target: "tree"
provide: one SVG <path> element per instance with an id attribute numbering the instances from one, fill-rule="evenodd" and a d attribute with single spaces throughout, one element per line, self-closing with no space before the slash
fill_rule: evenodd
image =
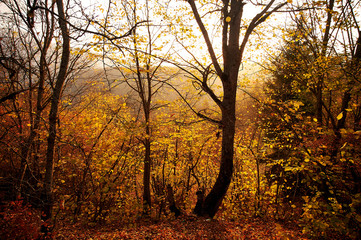
<path id="1" fill-rule="evenodd" d="M 55 81 L 52 95 L 49 116 L 49 132 L 47 140 L 47 149 L 46 160 L 44 184 L 43 207 L 42 209 L 43 213 L 43 220 L 46 221 L 52 218 L 53 196 L 53 185 L 54 163 L 54 154 L 56 135 L 57 131 L 58 113 L 59 106 L 64 84 L 67 77 L 70 58 L 70 37 L 68 28 L 67 19 L 65 12 L 64 6 L 62 0 L 57 0 L 56 3 L 58 15 L 58 25 L 59 23 L 62 39 L 62 49 L 61 60 L 59 70 L 56 81 Z M 47 232 L 49 229 L 43 230 L 43 231 Z"/>
<path id="2" fill-rule="evenodd" d="M 355 237 L 360 229 L 352 224 L 359 215 L 359 211 L 348 206 L 358 204 L 357 196 L 360 192 L 360 164 L 353 158 L 359 156 L 359 144 L 355 144 L 354 127 L 358 112 L 358 96 L 360 87 L 359 74 L 359 27 L 353 11 L 357 8 L 354 4 L 330 1 L 326 3 L 316 2 L 306 2 L 307 11 L 299 13 L 292 12 L 295 27 L 290 30 L 286 30 L 285 43 L 280 55 L 274 61 L 273 76 L 268 85 L 267 93 L 270 99 L 265 101 L 263 118 L 266 124 L 267 133 L 266 142 L 272 145 L 273 149 L 267 158 L 270 162 L 268 169 L 271 183 L 277 181 L 277 199 L 294 204 L 304 204 L 305 214 L 300 218 L 305 224 L 308 231 L 317 236 L 321 236 L 327 232 L 334 232 L 337 228 L 338 233 Z M 338 211 L 349 214 L 333 214 Z M 354 113 L 354 118 L 348 117 L 350 113 Z M 337 206 L 343 210 L 336 210 Z M 320 20 L 321 15 L 324 21 Z"/>
<path id="3" fill-rule="evenodd" d="M 44 214 L 43 217 L 44 221 L 50 219 L 52 215 L 53 199 L 53 186 L 54 164 L 54 153 L 57 129 L 58 118 L 58 114 L 59 106 L 63 90 L 64 84 L 67 78 L 69 69 L 70 55 L 70 45 L 69 18 L 65 11 L 70 9 L 67 4 L 67 8 L 64 7 L 63 0 L 56 0 L 56 4 L 58 12 L 58 22 L 62 39 L 62 49 L 61 60 L 56 80 L 53 84 L 50 109 L 49 116 L 49 134 L 47 140 L 47 148 L 44 184 L 44 200 L 43 210 Z M 125 34 L 117 37 L 119 38 L 124 38 L 130 34 Z M 87 32 L 86 29 L 81 31 Z M 46 228 L 45 232 L 49 230 Z"/>
<path id="4" fill-rule="evenodd" d="M 200 3 L 197 4 L 194 0 L 187 0 L 193 16 L 204 39 L 211 60 L 211 64 L 206 67 L 199 66 L 201 77 L 194 76 L 202 90 L 208 94 L 221 111 L 221 119 L 212 121 L 218 124 L 222 130 L 222 145 L 220 167 L 218 176 L 214 185 L 204 201 L 203 208 L 199 215 L 213 217 L 216 213 L 226 193 L 232 178 L 233 171 L 234 139 L 236 120 L 236 107 L 237 87 L 239 71 L 246 47 L 248 41 L 255 28 L 265 21 L 270 15 L 287 4 L 283 3 L 276 4 L 274 0 L 270 1 L 264 6 L 263 10 L 254 17 L 248 25 L 245 32 L 242 32 L 242 19 L 246 1 L 234 0 L 217 1 L 219 7 L 214 12 L 220 12 L 221 19 L 222 23 L 221 27 L 222 31 L 221 36 L 221 59 L 216 53 L 205 24 L 199 11 L 205 5 L 210 2 Z M 211 73 L 215 73 L 222 83 L 222 96 L 217 96 L 210 86 L 210 79 Z M 243 38 L 240 37 L 243 33 Z"/>
<path id="5" fill-rule="evenodd" d="M 21 164 L 18 170 L 19 172 L 17 182 L 17 195 L 27 198 L 33 204 L 39 205 L 38 198 L 34 196 L 39 193 L 39 189 L 37 185 L 41 178 L 40 171 L 39 153 L 41 142 L 39 139 L 42 130 L 41 121 L 45 107 L 46 109 L 48 97 L 45 86 L 50 77 L 51 71 L 50 65 L 54 58 L 54 55 L 49 57 L 48 53 L 54 34 L 54 19 L 48 11 L 44 15 L 27 17 L 26 11 L 33 13 L 39 7 L 36 2 L 32 3 L 28 2 L 29 7 L 23 2 L 6 1 L 5 3 L 11 14 L 3 14 L 3 18 L 13 32 L 9 36 L 9 40 L 17 34 L 19 41 L 13 41 L 13 51 L 10 56 L 3 55 L 3 62 L 6 66 L 10 73 L 10 85 L 20 89 L 21 90 L 12 89 L 12 93 L 2 99 L 5 101 L 10 99 L 10 95 L 15 102 L 17 97 L 23 97 L 19 94 L 25 93 L 27 104 L 21 106 L 28 114 L 19 114 L 18 120 L 21 132 L 25 131 L 27 135 L 19 153 Z M 42 19 L 44 24 L 40 31 L 34 30 L 34 19 Z M 14 68 L 10 69 L 8 64 L 4 63 L 6 59 L 15 66 L 19 66 L 18 71 Z M 22 126 L 25 122 L 28 122 L 29 130 Z M 47 2 L 41 6 L 47 8 Z M 11 42 L 1 42 L 6 45 Z M 9 46 L 2 46 L 2 49 L 9 47 Z M 25 32 L 23 29 L 29 29 Z"/>
<path id="6" fill-rule="evenodd" d="M 20 40 L 14 47 L 15 52 L 24 53 L 8 58 L 11 62 L 19 64 L 22 60 L 25 64 L 17 75 L 21 80 L 13 78 L 11 85 L 18 81 L 19 86 L 28 87 L 16 93 L 21 97 L 20 93 L 25 92 L 27 99 L 21 105 L 21 113 L 18 119 L 20 128 L 29 127 L 24 133 L 25 139 L 19 150 L 20 164 L 16 187 L 18 197 L 23 198 L 36 207 L 40 207 L 45 214 L 41 216 L 46 221 L 51 218 L 52 198 L 53 167 L 54 159 L 53 155 L 55 143 L 57 118 L 57 112 L 64 83 L 67 77 L 67 73 L 70 56 L 70 37 L 67 29 L 65 13 L 61 1 L 58 1 L 58 16 L 54 12 L 54 4 L 49 4 L 48 1 L 40 2 L 36 1 L 6 1 L 5 3 L 10 13 L 2 16 L 8 16 L 7 23 L 13 27 Z M 62 45 L 53 45 L 53 41 L 57 36 L 56 18 L 57 19 L 63 36 Z M 45 133 L 45 126 L 41 121 L 48 108 L 50 101 L 49 132 Z M 62 49 L 62 60 L 57 71 L 58 49 Z M 40 157 L 46 155 L 41 151 L 47 146 L 48 152 L 45 162 Z M 48 140 L 47 144 L 41 138 L 48 134 Z M 54 46 L 54 54 L 49 54 L 49 50 Z M 43 224 L 43 230 L 48 231 L 48 227 Z M 16 166 L 18 161 L 9 160 Z M 52 78 L 57 74 L 57 79 Z"/>
<path id="7" fill-rule="evenodd" d="M 162 73 L 162 65 L 167 57 L 168 53 L 162 53 L 166 47 L 167 41 L 161 38 L 165 32 L 165 27 L 155 22 L 151 15 L 155 14 L 150 10 L 155 7 L 156 3 L 149 1 L 123 1 L 119 8 L 113 6 L 112 10 L 108 9 L 107 22 L 113 22 L 113 24 L 104 23 L 110 33 L 113 29 L 114 24 L 118 24 L 124 28 L 130 28 L 133 26 L 139 26 L 132 31 L 132 35 L 128 39 L 120 41 L 105 41 L 102 51 L 105 57 L 112 62 L 112 67 L 118 71 L 120 76 L 116 83 L 125 83 L 131 96 L 135 96 L 136 107 L 135 112 L 142 112 L 140 116 L 143 122 L 144 135 L 140 140 L 144 146 L 143 191 L 143 211 L 145 215 L 149 215 L 151 208 L 151 185 L 152 151 L 151 147 L 152 143 L 152 112 L 160 106 L 155 103 L 155 97 L 161 90 L 165 82 L 171 78 Z M 116 55 L 111 49 L 117 49 Z M 118 19 L 120 14 L 125 19 Z M 121 52 L 122 56 L 118 56 Z M 102 36 L 97 37 L 102 39 Z"/>
<path id="8" fill-rule="evenodd" d="M 131 54 L 133 59 L 130 61 L 134 62 L 134 66 L 126 67 L 132 72 L 129 77 L 123 74 L 124 79 L 129 87 L 135 91 L 139 98 L 144 117 L 144 130 L 145 136 L 142 141 L 145 148 L 144 156 L 143 189 L 143 213 L 149 216 L 151 207 L 151 170 L 152 166 L 151 151 L 152 126 L 151 114 L 152 110 L 156 107 L 153 103 L 153 99 L 155 95 L 161 88 L 163 84 L 161 82 L 158 78 L 158 73 L 163 62 L 164 61 L 160 61 L 153 63 L 154 59 L 152 55 L 154 55 L 155 42 L 160 37 L 161 31 L 155 34 L 153 33 L 158 31 L 152 26 L 151 26 L 149 1 L 146 1 L 145 6 L 141 7 L 144 12 L 144 16 L 138 16 L 140 5 L 136 0 L 133 4 L 129 4 L 130 8 L 128 15 L 128 21 L 134 21 L 129 23 L 137 26 L 139 17 L 143 18 L 147 23 L 145 27 L 138 30 L 134 30 L 134 34 L 132 35 L 133 47 Z M 142 31 L 146 31 L 146 34 L 138 33 Z"/>
<path id="9" fill-rule="evenodd" d="M 51 219 L 53 202 L 53 176 L 55 159 L 54 154 L 57 136 L 57 126 L 60 122 L 58 115 L 60 102 L 66 81 L 70 80 L 69 73 L 77 71 L 76 63 L 80 58 L 80 54 L 86 52 L 84 48 L 70 56 L 70 38 L 77 39 L 83 34 L 73 25 L 69 21 L 70 12 L 77 7 L 70 8 L 71 2 L 64 7 L 62 0 L 51 3 L 47 1 L 40 2 L 36 1 L 4 1 L 8 11 L 1 16 L 12 29 L 12 35 L 20 36 L 18 41 L 14 41 L 12 37 L 1 43 L 2 54 L 1 63 L 8 73 L 5 73 L 3 85 L 8 91 L 7 95 L 2 97 L 2 107 L 7 108 L 6 101 L 14 101 L 14 108 L 4 113 L 6 117 L 12 118 L 12 111 L 18 111 L 16 123 L 20 131 L 16 138 L 22 139 L 19 146 L 11 146 L 14 141 L 9 144 L 4 143 L 20 158 L 16 159 L 7 158 L 8 162 L 13 165 L 18 173 L 12 176 L 10 171 L 7 175 L 16 179 L 18 183 L 16 187 L 18 197 L 24 198 L 35 207 L 41 208 L 44 214 L 42 216 L 44 221 Z M 51 229 L 45 224 L 42 229 L 45 233 Z M 12 131 L 5 130 L 2 136 L 7 137 Z M 48 112 L 48 121 L 41 121 Z M 71 32 L 68 25 L 72 26 L 76 30 Z M 12 48 L 14 49 L 12 53 L 4 51 Z M 11 80 L 7 82 L 7 75 Z M 89 62 L 85 61 L 83 67 Z M 48 142 L 42 141 L 46 138 Z M 50 54 L 50 50 L 55 50 Z"/>

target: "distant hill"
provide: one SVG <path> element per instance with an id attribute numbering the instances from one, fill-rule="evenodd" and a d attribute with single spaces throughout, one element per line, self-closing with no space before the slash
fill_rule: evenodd
<path id="1" fill-rule="evenodd" d="M 94 91 L 94 86 L 102 86 L 103 89 L 119 95 L 128 96 L 135 100 L 137 96 L 134 90 L 128 85 L 135 86 L 134 77 L 137 77 L 125 68 L 121 73 L 119 69 L 108 69 L 104 70 L 103 68 L 93 67 L 76 76 L 72 81 L 68 83 L 64 94 L 75 99 L 77 95 L 81 95 L 89 91 Z M 196 94 L 200 94 L 200 89 L 197 90 L 196 84 L 192 84 L 192 80 L 189 74 L 174 67 L 167 66 L 162 68 L 157 71 L 153 88 L 158 89 L 161 85 L 162 81 L 166 82 L 153 97 L 153 101 L 160 100 L 167 100 L 171 101 L 180 98 L 179 94 L 172 88 L 176 89 L 186 97 Z M 255 64 L 248 64 L 240 70 L 240 82 L 244 77 L 251 79 L 256 77 L 260 67 Z M 209 106 L 213 104 L 209 97 L 204 93 L 202 93 L 198 103 L 193 103 L 200 106 L 205 105 Z M 218 95 L 221 95 L 222 88 L 220 80 L 214 80 L 212 88 Z M 144 78 L 146 73 L 144 72 Z M 174 87 L 170 87 L 171 84 Z"/>

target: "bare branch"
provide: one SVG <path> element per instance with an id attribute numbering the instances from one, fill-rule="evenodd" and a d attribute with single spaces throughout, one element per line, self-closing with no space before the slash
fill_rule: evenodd
<path id="1" fill-rule="evenodd" d="M 188 2 L 190 5 L 196 21 L 201 31 L 205 41 L 213 64 L 218 75 L 219 76 L 221 77 L 223 74 L 223 72 L 219 64 L 212 45 L 207 31 L 202 21 L 196 6 L 194 0 L 188 0 Z"/>

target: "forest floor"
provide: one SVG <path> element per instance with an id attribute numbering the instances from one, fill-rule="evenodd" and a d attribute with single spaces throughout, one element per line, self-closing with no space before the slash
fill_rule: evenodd
<path id="1" fill-rule="evenodd" d="M 301 232 L 299 228 L 289 225 L 284 225 L 274 222 L 267 222 L 257 219 L 240 222 L 227 221 L 223 220 L 214 220 L 191 217 L 192 216 L 181 216 L 180 218 L 161 221 L 141 220 L 128 225 L 111 224 L 89 227 L 79 224 L 75 225 L 65 224 L 61 224 L 56 232 L 55 239 L 80 239 L 93 240 L 104 239 L 108 240 L 115 239 L 202 239 L 258 239 L 264 240 L 271 239 L 289 240 L 296 239 L 307 239 Z"/>

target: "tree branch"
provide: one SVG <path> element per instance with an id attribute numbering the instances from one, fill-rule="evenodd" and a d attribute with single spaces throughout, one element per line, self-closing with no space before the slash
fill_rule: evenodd
<path id="1" fill-rule="evenodd" d="M 222 78 L 223 74 L 223 72 L 219 64 L 212 45 L 207 31 L 203 23 L 199 14 L 196 6 L 194 0 L 187 0 L 190 5 L 195 18 L 198 25 L 201 31 L 207 46 L 211 59 L 216 71 L 218 76 Z"/>

